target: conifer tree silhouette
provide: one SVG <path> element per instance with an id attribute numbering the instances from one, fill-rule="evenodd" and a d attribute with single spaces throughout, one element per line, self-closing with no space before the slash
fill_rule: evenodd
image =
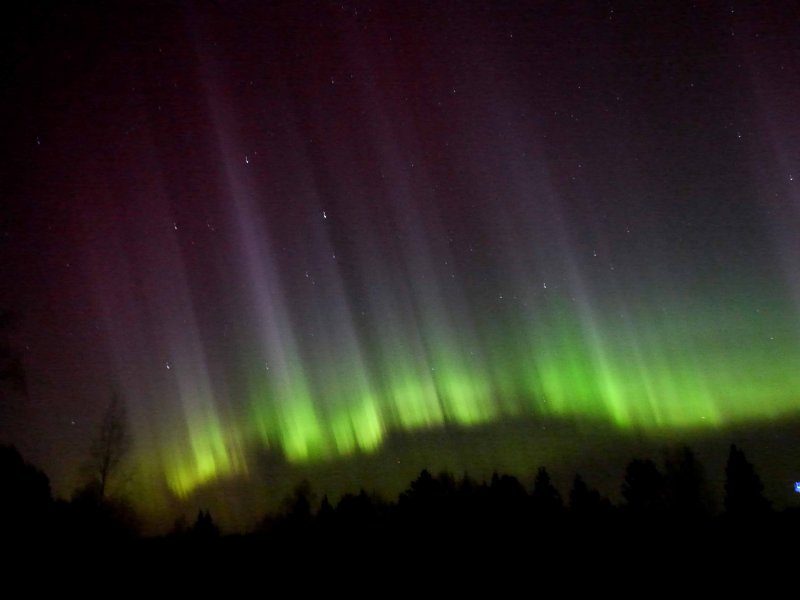
<path id="1" fill-rule="evenodd" d="M 770 504 L 763 494 L 763 484 L 752 463 L 747 460 L 743 451 L 734 444 L 730 448 L 728 459 L 725 471 L 726 478 L 725 483 L 725 496 L 724 503 L 726 512 L 731 516 L 742 517 L 751 517 L 766 514 L 770 509 Z"/>

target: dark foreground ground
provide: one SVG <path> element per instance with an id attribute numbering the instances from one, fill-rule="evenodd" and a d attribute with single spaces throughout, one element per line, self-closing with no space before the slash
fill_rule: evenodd
<path id="1" fill-rule="evenodd" d="M 298 586 L 321 585 L 320 573 L 331 573 L 354 586 L 386 573 L 382 585 L 391 590 L 396 579 L 424 576 L 465 584 L 521 575 L 532 578 L 531 586 L 550 585 L 566 589 L 614 580 L 623 588 L 643 579 L 656 588 L 678 578 L 693 576 L 709 585 L 728 585 L 771 571 L 777 576 L 793 574 L 799 563 L 800 509 L 774 510 L 763 494 L 760 478 L 741 450 L 732 445 L 725 471 L 725 495 L 720 506 L 707 496 L 702 467 L 686 447 L 660 467 L 648 460 L 632 460 L 621 484 L 622 503 L 612 503 L 576 476 L 567 498 L 562 498 L 544 468 L 540 469 L 530 491 L 513 476 L 498 474 L 484 482 L 424 471 L 392 502 L 363 491 L 345 495 L 334 504 L 326 497 L 317 500 L 307 483 L 298 486 L 276 513 L 266 515 L 252 532 L 235 535 L 221 533 L 209 511 L 201 510 L 191 524 L 178 520 L 168 535 L 140 536 L 136 516 L 124 501 L 99 496 L 95 487 L 87 486 L 68 501 L 52 499 L 45 475 L 24 462 L 12 447 L 2 448 L 2 541 L 7 565 L 58 564 L 90 577 L 118 575 L 130 580 L 131 574 L 184 576 L 194 584 L 222 573 L 258 574 L 288 580 Z"/>

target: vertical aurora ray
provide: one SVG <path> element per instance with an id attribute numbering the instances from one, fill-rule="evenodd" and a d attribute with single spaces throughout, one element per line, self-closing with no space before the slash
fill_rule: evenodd
<path id="1" fill-rule="evenodd" d="M 446 437 L 452 429 L 559 421 L 611 427 L 623 433 L 657 435 L 783 420 L 800 416 L 800 169 L 796 112 L 800 53 L 779 18 L 738 32 L 697 29 L 694 17 L 653 11 L 662 35 L 652 37 L 647 14 L 569 16 L 524 2 L 443 10 L 430 3 L 408 3 L 408 13 L 375 8 L 357 16 L 330 4 L 312 12 L 296 3 L 242 3 L 228 8 L 167 9 L 155 46 L 150 19 L 134 20 L 97 64 L 49 100 L 59 109 L 23 136 L 29 179 L 17 203 L 45 206 L 21 245 L 43 264 L 44 284 L 26 271 L 8 278 L 11 297 L 28 284 L 44 298 L 32 311 L 44 338 L 38 368 L 73 391 L 41 383 L 47 405 L 89 423 L 95 415 L 81 406 L 91 390 L 116 386 L 129 403 L 137 460 L 151 483 L 181 498 L 221 480 L 246 481 L 273 458 L 297 467 L 381 453 L 393 436 L 415 431 Z M 700 24 L 741 18 L 697 6 Z M 89 425 L 68 435 L 78 449 L 89 435 Z M 57 321 L 68 311 L 87 338 Z"/>
<path id="2" fill-rule="evenodd" d="M 396 338 L 387 347 L 386 379 L 379 379 L 380 369 L 369 370 L 357 357 L 338 357 L 327 363 L 318 362 L 304 374 L 308 381 L 290 381 L 283 386 L 268 387 L 252 393 L 251 400 L 259 434 L 249 439 L 252 445 L 262 441 L 284 454 L 289 461 L 313 461 L 378 450 L 387 435 L 399 430 L 410 431 L 448 425 L 469 426 L 510 417 L 543 415 L 558 418 L 590 418 L 626 429 L 657 432 L 680 428 L 722 427 L 746 420 L 779 418 L 798 412 L 797 400 L 793 392 L 800 383 L 796 370 L 787 369 L 787 357 L 793 350 L 789 339 L 768 341 L 756 348 L 746 347 L 732 351 L 724 339 L 714 339 L 717 327 L 735 326 L 740 314 L 718 315 L 715 323 L 703 325 L 701 319 L 679 326 L 650 314 L 641 321 L 597 318 L 594 331 L 587 336 L 582 318 L 553 327 L 541 341 L 544 350 L 531 350 L 531 356 L 507 354 L 497 366 L 465 359 L 461 349 L 440 346 L 420 363 L 411 359 L 407 350 L 414 343 Z M 537 340 L 538 331 L 520 331 L 520 340 Z M 225 462 L 219 462 L 217 476 L 228 474 Z M 518 404 L 502 400 L 508 398 L 520 399 Z M 761 398 L 756 406 L 751 398 Z"/>
<path id="3" fill-rule="evenodd" d="M 778 333 L 791 316 L 779 285 L 752 301 L 746 279 L 727 281 L 720 289 L 735 292 L 717 296 L 718 290 L 688 291 L 679 279 L 670 279 L 672 290 L 661 289 L 659 267 L 627 268 L 623 258 L 614 266 L 582 251 L 563 208 L 567 203 L 543 166 L 514 158 L 491 177 L 507 176 L 506 193 L 517 198 L 508 212 L 498 209 L 495 219 L 472 218 L 458 206 L 460 227 L 479 239 L 498 240 L 496 253 L 482 253 L 479 268 L 471 271 L 472 241 L 459 249 L 432 175 L 417 165 L 413 176 L 402 166 L 402 145 L 419 146 L 408 133 L 395 130 L 379 110 L 373 115 L 372 136 L 383 141 L 377 160 L 382 186 L 369 193 L 381 201 L 348 205 L 326 199 L 333 175 L 306 170 L 312 159 L 299 150 L 293 160 L 310 184 L 289 201 L 304 232 L 301 240 L 275 231 L 258 200 L 261 196 L 245 166 L 226 161 L 226 196 L 232 199 L 240 276 L 249 292 L 245 320 L 254 326 L 234 369 L 247 384 L 238 419 L 225 421 L 196 407 L 188 410 L 190 455 L 179 447 L 163 447 L 161 455 L 188 457 L 169 479 L 171 490 L 181 495 L 210 479 L 247 472 L 243 451 L 227 458 L 225 438 L 252 450 L 264 446 L 292 463 L 308 463 L 378 451 L 392 433 L 482 425 L 515 418 L 583 419 L 612 425 L 622 430 L 656 433 L 680 429 L 721 428 L 745 421 L 793 416 L 800 410 L 798 353 L 789 334 Z M 214 90 L 208 91 L 223 155 L 231 156 L 241 144 L 229 136 L 234 120 Z M 345 173 L 357 150 L 345 145 L 327 167 Z M 346 173 L 349 188 L 368 189 L 363 175 Z M 474 168 L 477 193 L 493 194 Z M 292 128 L 290 148 L 302 147 L 300 132 Z M 538 189 L 535 204 L 524 202 L 530 188 Z M 601 242 L 607 233 L 593 226 L 590 235 Z M 516 137 L 498 123 L 501 140 Z"/>

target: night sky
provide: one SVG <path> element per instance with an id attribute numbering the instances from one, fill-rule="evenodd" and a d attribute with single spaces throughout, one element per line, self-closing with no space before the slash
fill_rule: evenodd
<path id="1" fill-rule="evenodd" d="M 0 437 L 49 474 L 57 492 L 67 496 L 79 481 L 88 446 L 113 391 L 124 399 L 134 440 L 128 493 L 153 511 L 168 514 L 201 501 L 242 523 L 305 476 L 322 492 L 356 491 L 360 485 L 395 493 L 424 466 L 485 475 L 498 468 L 526 476 L 543 463 L 565 482 L 579 466 L 592 483 L 617 482 L 632 449 L 691 441 L 713 449 L 743 438 L 774 493 L 786 493 L 800 473 L 797 423 L 800 397 L 800 9 L 795 2 L 197 2 L 120 3 L 30 2 L 3 17 L 0 152 L 0 307 L 15 314 L 10 341 L 26 368 L 28 396 L 4 390 L 0 407 Z"/>

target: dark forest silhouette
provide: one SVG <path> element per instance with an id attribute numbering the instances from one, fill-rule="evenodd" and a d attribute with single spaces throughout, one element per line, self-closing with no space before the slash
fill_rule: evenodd
<path id="1" fill-rule="evenodd" d="M 494 473 L 488 482 L 423 470 L 393 502 L 362 490 L 342 496 L 334 505 L 327 496 L 317 497 L 308 482 L 302 481 L 276 512 L 265 516 L 251 533 L 244 535 L 222 535 L 210 512 L 202 508 L 191 526 L 181 517 L 168 535 L 145 540 L 139 536 L 139 520 L 128 502 L 102 494 L 96 481 L 79 489 L 69 501 L 54 499 L 46 474 L 24 461 L 15 447 L 0 445 L 0 529 L 4 539 L 35 542 L 54 540 L 67 544 L 134 543 L 158 544 L 160 548 L 210 547 L 223 543 L 257 544 L 274 549 L 327 541 L 339 544 L 386 544 L 400 548 L 426 540 L 440 544 L 490 544 L 513 539 L 536 539 L 538 544 L 571 543 L 579 544 L 618 543 L 626 538 L 653 543 L 687 543 L 688 539 L 742 540 L 744 535 L 787 536 L 798 527 L 797 510 L 775 511 L 765 497 L 759 476 L 740 448 L 732 444 L 725 469 L 724 499 L 720 510 L 716 510 L 702 467 L 690 448 L 682 447 L 669 454 L 661 467 L 649 459 L 633 459 L 627 466 L 620 489 L 622 500 L 616 504 L 588 485 L 580 474 L 575 476 L 568 494 L 562 498 L 545 467 L 539 469 L 530 490 L 514 475 Z"/>

